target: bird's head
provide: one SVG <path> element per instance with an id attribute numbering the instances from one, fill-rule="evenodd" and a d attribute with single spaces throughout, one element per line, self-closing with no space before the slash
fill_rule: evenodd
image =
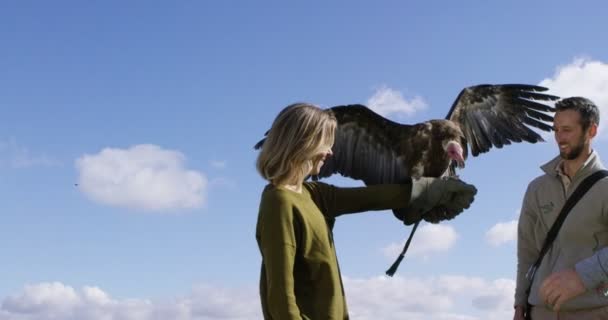
<path id="1" fill-rule="evenodd" d="M 444 148 L 449 159 L 457 165 L 457 167 L 461 169 L 465 167 L 465 161 L 463 153 L 463 149 L 460 143 L 456 141 L 452 140 L 451 140 L 446 143 L 445 144 Z"/>

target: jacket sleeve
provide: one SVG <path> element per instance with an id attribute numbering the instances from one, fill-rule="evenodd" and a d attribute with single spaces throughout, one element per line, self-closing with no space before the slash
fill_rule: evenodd
<path id="1" fill-rule="evenodd" d="M 266 275 L 266 298 L 268 310 L 274 319 L 302 319 L 295 299 L 293 271 L 296 251 L 296 233 L 294 229 L 294 222 L 293 207 L 277 197 L 273 197 L 263 202 L 260 210 L 259 231 L 259 243 L 264 263 Z"/>
<path id="2" fill-rule="evenodd" d="M 313 199 L 317 205 L 326 216 L 335 217 L 344 214 L 361 212 L 375 210 L 384 210 L 400 208 L 404 208 L 408 205 L 411 193 L 411 184 L 389 184 L 358 187 L 343 188 L 319 182 L 305 184 L 309 190 Z"/>
<path id="3" fill-rule="evenodd" d="M 575 265 L 575 269 L 587 289 L 592 290 L 600 286 L 605 285 L 608 280 L 608 248 L 604 247 L 596 252 L 595 254 L 590 257 L 579 262 Z"/>
<path id="4" fill-rule="evenodd" d="M 587 290 L 592 290 L 602 286 L 606 286 L 608 283 L 608 247 L 604 247 L 588 258 L 580 261 L 575 265 L 575 270 L 579 275 Z M 606 219 L 608 216 L 608 202 L 604 197 L 602 206 L 603 210 L 602 215 Z"/>
<path id="5" fill-rule="evenodd" d="M 526 190 L 523 202 L 518 223 L 517 238 L 517 273 L 514 306 L 525 306 L 527 301 L 527 296 L 525 292 L 529 285 L 529 281 L 526 277 L 527 272 L 537 259 L 540 252 L 536 245 L 534 234 L 534 227 L 538 218 L 537 206 L 534 203 L 534 191 L 531 183 Z"/>

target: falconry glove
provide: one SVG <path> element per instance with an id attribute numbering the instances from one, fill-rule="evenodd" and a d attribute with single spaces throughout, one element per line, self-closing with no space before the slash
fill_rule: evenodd
<path id="1" fill-rule="evenodd" d="M 477 190 L 474 186 L 457 179 L 451 178 L 438 178 L 423 177 L 416 179 L 412 179 L 412 187 L 409 205 L 403 212 L 402 219 L 405 224 L 411 224 L 420 220 L 421 218 L 433 223 L 453 218 L 464 210 L 468 208 L 473 201 Z"/>

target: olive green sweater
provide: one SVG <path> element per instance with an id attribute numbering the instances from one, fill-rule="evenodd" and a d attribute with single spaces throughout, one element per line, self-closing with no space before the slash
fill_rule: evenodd
<path id="1" fill-rule="evenodd" d="M 304 319 L 319 320 L 341 320 L 348 319 L 348 315 L 340 272 L 335 251 L 332 230 L 335 218 L 341 214 L 406 207 L 409 201 L 411 185 L 382 185 L 352 188 L 339 188 L 326 183 L 304 183 L 302 194 L 271 185 L 266 186 L 262 194 L 256 231 L 256 237 L 262 257 L 262 267 L 260 281 L 260 292 L 264 318 L 278 320 Z"/>

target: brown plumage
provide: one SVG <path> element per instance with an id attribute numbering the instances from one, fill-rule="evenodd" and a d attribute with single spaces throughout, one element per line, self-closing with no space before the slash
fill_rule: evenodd
<path id="1" fill-rule="evenodd" d="M 391 183 L 402 182 L 411 177 L 427 176 L 438 177 L 446 173 L 451 164 L 463 166 L 470 150 L 473 156 L 489 151 L 492 146 L 500 148 L 513 142 L 523 142 L 535 143 L 544 139 L 529 127 L 551 132 L 553 118 L 545 112 L 552 112 L 554 108 L 536 101 L 552 101 L 560 98 L 542 93 L 548 89 L 543 87 L 517 84 L 509 85 L 478 85 L 463 89 L 454 102 L 446 118 L 431 120 L 412 125 L 401 124 L 388 120 L 362 105 L 339 106 L 331 108 L 338 120 L 338 125 L 332 158 L 326 160 L 318 177 L 327 177 L 337 172 L 344 176 L 362 180 L 367 184 Z"/>
<path id="2" fill-rule="evenodd" d="M 529 127 L 533 127 L 545 131 L 551 131 L 553 119 L 547 112 L 553 112 L 554 108 L 536 101 L 554 101 L 560 98 L 542 93 L 548 90 L 544 87 L 519 84 L 502 85 L 478 85 L 463 89 L 454 102 L 445 119 L 435 119 L 412 125 L 400 124 L 389 120 L 362 105 L 339 106 L 331 108 L 338 121 L 332 157 L 326 159 L 316 179 L 330 176 L 335 173 L 363 181 L 368 185 L 384 183 L 406 183 L 413 177 L 439 177 L 443 175 L 455 176 L 455 166 L 463 167 L 469 150 L 474 157 L 494 147 L 500 148 L 513 142 L 523 142 L 536 143 L 544 139 Z M 407 250 L 417 227 L 422 219 L 434 223 L 454 218 L 461 211 L 452 211 L 442 207 L 436 207 L 420 215 L 407 208 L 393 209 L 394 215 L 408 225 L 415 223 L 403 250 L 393 265 L 386 272 L 389 277 L 393 275 Z M 256 150 L 263 145 L 264 139 L 255 145 Z"/>
<path id="3" fill-rule="evenodd" d="M 458 95 L 445 119 L 435 119 L 411 125 L 397 123 L 387 119 L 360 104 L 331 107 L 338 121 L 332 157 L 326 159 L 316 180 L 337 173 L 347 177 L 364 181 L 368 185 L 387 183 L 405 183 L 412 177 L 439 177 L 445 175 L 455 176 L 456 167 L 463 167 L 469 152 L 474 156 L 487 152 L 493 147 L 501 148 L 513 142 L 524 142 L 535 143 L 543 140 L 541 136 L 529 127 L 533 127 L 545 131 L 551 131 L 553 118 L 546 112 L 554 112 L 553 108 L 537 101 L 556 101 L 559 97 L 542 93 L 548 89 L 540 86 L 517 84 L 492 85 L 483 84 L 465 88 Z M 441 208 L 436 208 L 435 212 L 425 214 L 424 219 L 431 222 L 454 218 L 451 214 L 446 212 Z M 405 221 L 406 213 L 401 210 L 394 210 L 395 215 L 409 224 L 419 220 Z M 254 148 L 260 148 L 265 140 L 261 140 Z"/>

